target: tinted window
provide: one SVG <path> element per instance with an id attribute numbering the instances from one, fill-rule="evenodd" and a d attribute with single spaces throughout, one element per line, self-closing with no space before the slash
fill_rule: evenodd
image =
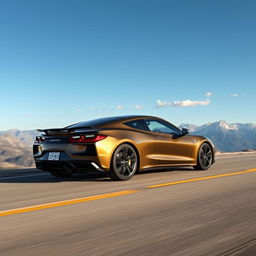
<path id="1" fill-rule="evenodd" d="M 102 126 L 102 125 L 121 120 L 126 118 L 130 116 L 115 116 L 113 117 L 106 117 L 92 120 L 79 123 L 68 126 L 65 128 L 76 128 L 93 127 Z"/>
<path id="2" fill-rule="evenodd" d="M 176 127 L 166 122 L 158 120 L 154 120 L 146 119 L 145 121 L 147 125 L 149 130 L 153 132 L 162 133 L 176 134 L 180 134 L 181 133 L 179 129 Z"/>
<path id="3" fill-rule="evenodd" d="M 137 119 L 139 120 L 135 120 L 127 122 L 125 124 L 130 127 L 141 130 L 149 131 L 149 129 L 144 120 L 142 119 Z"/>

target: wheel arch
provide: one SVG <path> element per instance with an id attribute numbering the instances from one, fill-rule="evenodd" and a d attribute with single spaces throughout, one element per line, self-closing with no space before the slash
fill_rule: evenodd
<path id="1" fill-rule="evenodd" d="M 210 147 L 212 151 L 212 165 L 215 161 L 215 151 L 216 151 L 214 146 L 209 140 L 205 139 L 206 140 L 202 141 L 199 147 L 200 148 L 203 143 L 207 143 Z"/>
<path id="2" fill-rule="evenodd" d="M 212 153 L 212 165 L 215 161 L 215 149 L 211 142 L 206 139 L 202 140 L 201 140 L 198 146 L 196 154 L 196 163 L 198 163 L 199 151 L 202 145 L 205 143 L 209 145 L 211 149 Z"/>
<path id="3" fill-rule="evenodd" d="M 121 142 L 117 145 L 115 147 L 111 154 L 110 169 L 112 166 L 112 165 L 114 154 L 117 148 L 122 145 L 125 144 L 127 144 L 131 146 L 136 152 L 138 159 L 138 168 L 136 172 L 138 172 L 140 169 L 140 154 L 138 149 L 132 142 L 128 141 L 123 141 Z"/>

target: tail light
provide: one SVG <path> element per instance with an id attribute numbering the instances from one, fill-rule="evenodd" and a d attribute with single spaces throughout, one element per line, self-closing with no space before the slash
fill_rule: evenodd
<path id="1" fill-rule="evenodd" d="M 108 136 L 102 135 L 77 135 L 79 136 L 74 136 L 70 137 L 69 142 L 72 143 L 91 143 L 95 142 L 100 141 L 106 138 Z"/>
<path id="2" fill-rule="evenodd" d="M 41 136 L 36 136 L 36 139 L 34 140 L 34 144 L 42 144 L 45 140 L 45 138 Z"/>

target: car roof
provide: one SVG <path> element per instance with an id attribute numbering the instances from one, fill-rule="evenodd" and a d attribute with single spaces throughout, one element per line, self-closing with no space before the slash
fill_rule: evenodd
<path id="1" fill-rule="evenodd" d="M 135 119 L 144 118 L 157 118 L 153 116 L 137 115 L 125 115 L 123 116 L 119 116 L 105 117 L 87 121 L 82 122 L 78 123 L 65 127 L 66 128 L 80 128 L 84 127 L 93 128 L 107 124 L 114 123 L 118 123 Z"/>

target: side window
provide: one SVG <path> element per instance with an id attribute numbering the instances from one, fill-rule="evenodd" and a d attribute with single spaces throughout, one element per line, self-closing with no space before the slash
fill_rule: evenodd
<path id="1" fill-rule="evenodd" d="M 147 119 L 145 121 L 150 131 L 160 133 L 178 134 L 180 134 L 180 133 L 179 129 L 172 125 L 167 123 L 156 120 L 151 120 Z"/>
<path id="2" fill-rule="evenodd" d="M 132 128 L 138 129 L 140 130 L 149 131 L 149 129 L 144 120 L 142 119 L 137 119 L 139 120 L 135 120 L 127 122 L 124 124 Z"/>

